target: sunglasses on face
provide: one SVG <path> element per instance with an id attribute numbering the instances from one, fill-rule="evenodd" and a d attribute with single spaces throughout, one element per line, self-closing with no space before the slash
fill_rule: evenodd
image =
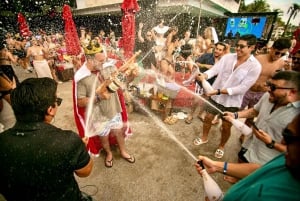
<path id="1" fill-rule="evenodd" d="M 58 97 L 57 97 L 55 101 L 57 104 L 57 106 L 60 106 L 62 102 L 63 99 Z"/>
<path id="2" fill-rule="evenodd" d="M 266 87 L 267 85 L 270 89 L 271 92 L 272 90 L 272 92 L 276 90 L 277 89 L 293 89 L 295 88 L 281 87 L 277 86 L 274 84 L 270 82 L 266 82 Z"/>
<path id="3" fill-rule="evenodd" d="M 242 49 L 246 47 L 249 47 L 249 45 L 237 44 L 236 43 L 235 47 L 238 48 Z"/>
<path id="4" fill-rule="evenodd" d="M 276 51 L 275 52 L 274 54 L 277 56 L 280 55 L 281 56 L 285 56 L 286 54 L 286 52 L 282 52 Z"/>
<path id="5" fill-rule="evenodd" d="M 297 136 L 293 135 L 293 134 L 289 129 L 285 128 L 282 133 L 283 137 L 284 140 L 286 144 L 290 144 L 296 141 L 300 141 L 300 136 Z"/>

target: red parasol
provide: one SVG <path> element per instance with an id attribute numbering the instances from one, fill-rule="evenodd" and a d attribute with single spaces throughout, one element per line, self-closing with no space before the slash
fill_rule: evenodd
<path id="1" fill-rule="evenodd" d="M 124 0 L 121 6 L 122 12 L 123 12 L 122 21 L 122 46 L 124 50 L 124 54 L 125 58 L 130 58 L 133 54 L 134 47 L 135 43 L 135 12 L 139 11 L 139 7 L 136 0 Z"/>
<path id="2" fill-rule="evenodd" d="M 32 35 L 32 33 L 29 29 L 29 27 L 24 16 L 23 17 L 22 13 L 18 13 L 17 19 L 19 24 L 20 35 L 23 37 L 27 37 Z"/>
<path id="3" fill-rule="evenodd" d="M 65 25 L 65 38 L 67 54 L 70 55 L 79 55 L 81 51 L 81 47 L 80 44 L 79 39 L 74 21 L 72 16 L 71 9 L 68 5 L 65 5 L 63 6 L 62 15 Z"/>

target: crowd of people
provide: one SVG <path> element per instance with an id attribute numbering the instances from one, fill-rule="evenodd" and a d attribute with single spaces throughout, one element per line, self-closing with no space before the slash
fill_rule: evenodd
<path id="1" fill-rule="evenodd" d="M 81 53 L 75 56 L 67 54 L 64 36 L 60 33 L 49 35 L 42 31 L 29 38 L 24 38 L 10 34 L 1 42 L 0 63 L 0 88 L 1 92 L 0 121 L 4 128 L 0 136 L 0 148 L 2 165 L 0 167 L 0 192 L 8 200 L 93 200 L 80 191 L 72 173 L 84 178 L 91 173 L 93 164 L 90 154 L 97 156 L 102 148 L 105 152 L 104 166 L 108 168 L 113 168 L 113 155 L 111 149 L 111 144 L 117 144 L 122 158 L 131 164 L 135 163 L 135 158 L 125 145 L 125 140 L 132 132 L 128 122 L 128 113 L 126 109 L 126 89 L 130 81 L 136 77 L 138 68 L 150 69 L 163 78 L 165 82 L 175 82 L 175 72 L 190 73 L 190 78 L 180 83 L 182 86 L 195 85 L 195 98 L 185 121 L 187 126 L 192 123 L 196 107 L 200 106 L 199 118 L 203 120 L 202 131 L 193 142 L 195 146 L 209 146 L 209 132 L 214 122 L 221 121 L 221 140 L 214 154 L 217 159 L 223 158 L 226 144 L 231 135 L 232 119 L 246 118 L 246 124 L 254 129 L 248 138 L 241 138 L 241 150 L 237 154 L 239 164 L 215 161 L 203 156 L 198 157 L 211 172 L 223 172 L 226 176 L 226 180 L 236 184 L 229 191 L 224 200 L 252 200 L 256 198 L 267 200 L 297 200 L 300 185 L 298 169 L 300 168 L 299 151 L 299 142 L 300 84 L 300 50 L 291 52 L 291 39 L 278 38 L 266 54 L 255 54 L 257 41 L 256 37 L 251 34 L 241 35 L 232 47 L 233 41 L 219 41 L 214 27 L 204 28 L 203 35 L 192 38 L 189 30 L 185 31 L 183 36 L 179 36 L 178 27 L 165 25 L 164 20 L 160 19 L 158 25 L 148 30 L 144 30 L 144 22 L 140 22 L 138 27 L 136 49 L 143 51 L 125 59 L 123 50 L 112 31 L 107 35 L 100 29 L 98 35 L 81 28 L 80 33 Z M 62 99 L 57 96 L 57 85 L 61 82 L 57 76 L 57 67 L 61 65 L 71 65 L 74 71 L 73 86 L 73 97 L 74 117 L 79 134 L 52 126 L 51 122 L 55 116 Z M 25 73 L 36 73 L 36 78 L 30 78 L 20 82 L 14 71 L 15 66 L 23 68 Z M 214 89 L 207 92 L 202 84 L 206 79 Z M 264 193 L 265 188 L 273 188 L 274 192 Z M 210 105 L 196 97 L 201 95 Z M 201 175 L 201 167 L 196 165 L 197 169 Z M 278 187 L 282 181 L 284 189 Z M 42 147 L 40 152 L 36 153 L 38 147 Z"/>

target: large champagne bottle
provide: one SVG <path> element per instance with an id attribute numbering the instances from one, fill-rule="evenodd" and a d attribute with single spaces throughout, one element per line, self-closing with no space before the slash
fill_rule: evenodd
<path id="1" fill-rule="evenodd" d="M 197 163 L 202 167 L 201 175 L 202 175 L 205 192 L 207 198 L 205 199 L 211 201 L 222 201 L 224 196 L 224 195 L 222 191 L 219 186 L 207 172 L 204 166 L 202 161 L 198 161 Z"/>
<path id="2" fill-rule="evenodd" d="M 210 84 L 206 79 L 204 79 L 201 81 L 204 91 L 205 94 L 212 92 L 214 90 L 212 86 Z"/>
<path id="3" fill-rule="evenodd" d="M 230 116 L 230 121 L 236 129 L 237 128 L 242 134 L 246 135 L 250 135 L 252 133 L 252 129 L 246 125 L 246 124 L 242 122 L 237 119 L 231 118 Z"/>
<path id="4" fill-rule="evenodd" d="M 206 94 L 212 92 L 214 90 L 210 83 L 205 79 L 203 74 L 201 73 L 199 73 L 198 76 L 198 80 L 200 80 L 203 88 L 204 89 L 204 93 Z"/>

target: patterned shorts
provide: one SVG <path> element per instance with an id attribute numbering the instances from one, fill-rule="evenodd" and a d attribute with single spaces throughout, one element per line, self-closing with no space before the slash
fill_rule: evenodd
<path id="1" fill-rule="evenodd" d="M 123 123 L 121 115 L 121 113 L 117 113 L 117 115 L 116 115 L 109 121 L 108 121 L 104 127 L 104 129 L 99 133 L 98 134 L 98 135 L 103 137 L 104 136 L 110 135 L 109 134 L 112 128 L 113 129 L 121 129 L 123 127 Z"/>

